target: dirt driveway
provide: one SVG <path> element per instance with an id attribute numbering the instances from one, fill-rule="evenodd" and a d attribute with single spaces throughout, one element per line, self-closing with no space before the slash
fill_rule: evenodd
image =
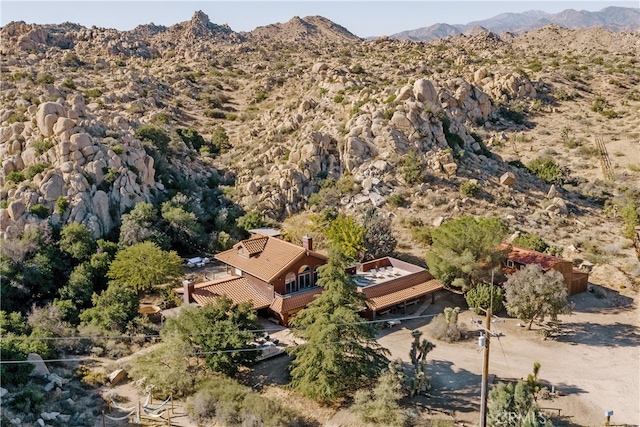
<path id="1" fill-rule="evenodd" d="M 503 318 L 492 324 L 492 330 L 500 331 L 501 336 L 491 340 L 489 377 L 493 383 L 526 377 L 536 361 L 542 363 L 539 377 L 549 388 L 553 386 L 560 396 L 540 402 L 542 407 L 559 409 L 569 425 L 593 426 L 603 424 L 605 410 L 614 410 L 612 422 L 617 425 L 640 425 L 640 337 L 638 309 L 632 298 L 621 295 L 617 292 L 596 288 L 596 294 L 588 292 L 570 298 L 574 305 L 573 315 L 562 316 L 558 335 L 544 340 L 541 334 L 534 331 L 542 328 L 534 324 L 532 331 L 525 331 L 517 319 Z M 477 342 L 478 330 L 471 320 L 484 320 L 484 316 L 479 316 L 469 310 L 460 314 L 460 324 L 472 332 L 466 341 L 452 344 L 432 340 L 428 323 L 433 317 L 404 321 L 399 329 L 386 329 L 378 341 L 392 351 L 392 357 L 410 361 L 408 356 L 412 329 L 419 329 L 438 346 L 427 356 L 431 361 L 429 367 L 433 385 L 430 397 L 422 399 L 426 407 L 450 413 L 458 420 L 477 424 L 483 356 Z M 424 315 L 441 313 L 445 306 L 466 306 L 461 297 L 444 291 L 437 296 L 435 303 L 425 311 Z"/>

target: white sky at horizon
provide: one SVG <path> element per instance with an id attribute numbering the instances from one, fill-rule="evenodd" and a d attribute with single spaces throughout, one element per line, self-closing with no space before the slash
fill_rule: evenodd
<path id="1" fill-rule="evenodd" d="M 129 30 L 139 25 L 151 23 L 168 26 L 191 19 L 195 11 L 202 10 L 214 24 L 227 24 L 236 32 L 251 31 L 257 27 L 288 21 L 295 16 L 302 17 L 320 15 L 344 27 L 355 35 L 362 37 L 389 35 L 432 25 L 437 23 L 462 24 L 487 19 L 506 12 L 519 13 L 532 10 L 541 10 L 552 14 L 567 9 L 598 11 L 609 6 L 616 6 L 636 8 L 640 7 L 639 1 L 574 1 L 482 0 L 363 1 L 325 1 L 319 0 L 297 1 L 185 1 L 179 0 L 163 1 L 149 0 L 127 1 L 56 1 L 52 0 L 36 1 L 12 1 L 0 0 L 0 27 L 14 21 L 41 24 L 59 24 L 65 22 L 77 23 L 87 27 L 93 26 Z"/>

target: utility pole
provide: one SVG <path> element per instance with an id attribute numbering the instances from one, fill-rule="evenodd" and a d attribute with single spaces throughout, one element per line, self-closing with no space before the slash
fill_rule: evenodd
<path id="1" fill-rule="evenodd" d="M 483 368 L 481 390 L 481 398 L 480 421 L 480 427 L 486 427 L 487 411 L 487 397 L 488 381 L 489 361 L 490 339 L 491 334 L 490 330 L 491 324 L 491 306 L 486 311 L 486 323 L 484 347 Z"/>

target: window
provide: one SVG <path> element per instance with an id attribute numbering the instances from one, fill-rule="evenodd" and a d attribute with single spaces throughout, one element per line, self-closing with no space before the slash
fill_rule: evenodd
<path id="1" fill-rule="evenodd" d="M 314 286 L 318 286 L 318 267 L 316 266 L 313 271 L 313 284 Z"/>
<path id="2" fill-rule="evenodd" d="M 296 277 L 295 273 L 291 272 L 289 272 L 286 277 L 285 280 L 285 294 L 289 294 L 297 291 L 297 284 Z"/>
<path id="3" fill-rule="evenodd" d="M 511 260 L 510 259 L 506 260 L 506 266 L 509 268 L 513 268 L 515 267 L 515 263 Z"/>
<path id="4" fill-rule="evenodd" d="M 311 272 L 309 266 L 302 266 L 299 271 L 299 277 L 298 279 L 299 283 L 299 287 L 300 289 L 304 289 L 312 287 L 311 278 Z"/>

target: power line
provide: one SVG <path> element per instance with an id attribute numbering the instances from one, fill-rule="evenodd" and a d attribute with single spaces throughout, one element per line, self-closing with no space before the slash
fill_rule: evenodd
<path id="1" fill-rule="evenodd" d="M 147 337 L 158 337 L 161 335 L 140 335 L 138 336 L 124 335 L 119 336 L 69 337 L 47 337 L 43 338 L 25 337 L 18 337 L 0 338 L 0 341 L 14 339 L 18 340 L 63 339 L 85 339 L 96 338 L 113 339 L 117 337 L 124 339 Z M 210 354 L 221 354 L 239 352 L 259 351 L 265 347 L 263 345 L 249 348 L 229 349 L 216 350 L 205 352 L 175 352 L 170 354 L 176 355 L 189 356 L 202 356 Z M 41 361 L 50 363 L 57 362 L 83 361 L 97 359 L 97 357 L 89 356 L 84 357 L 72 358 L 47 359 Z M 222 334 L 232 334 L 238 332 L 230 331 L 213 331 L 215 332 L 196 334 L 171 334 L 166 336 L 174 336 L 182 337 L 215 335 Z M 374 324 L 387 322 L 389 320 L 375 320 L 370 321 L 335 323 L 326 324 L 336 326 L 346 326 L 364 324 Z M 403 321 L 433 317 L 439 314 L 426 314 L 428 315 L 409 316 L 393 319 Z M 357 340 L 342 340 L 342 341 L 318 343 L 314 345 L 336 345 L 357 342 Z M 14 364 L 33 363 L 32 361 L 24 360 L 0 360 L 0 364 Z M 244 332 L 275 332 L 283 330 L 267 329 L 259 329 L 261 330 L 241 331 Z M 296 346 L 313 345 L 308 343 L 296 344 Z M 291 328 L 288 330 L 303 330 L 300 328 Z"/>
<path id="2" fill-rule="evenodd" d="M 135 335 L 110 335 L 102 336 L 98 335 L 94 336 L 67 336 L 45 337 L 34 337 L 18 336 L 0 337 L 0 341 L 44 341 L 98 339 L 132 339 L 155 338 L 161 338 L 163 335 L 159 334 L 139 334 Z M 178 336 L 182 337 L 193 336 L 228 335 L 237 333 L 239 331 L 212 331 L 200 333 L 172 333 L 164 335 L 165 337 Z M 327 326 L 348 326 L 362 324 L 375 324 L 388 322 L 383 318 L 382 320 L 374 320 L 370 321 L 366 320 L 358 322 L 332 323 L 327 324 Z M 239 332 L 264 333 L 271 333 L 286 330 L 284 329 L 268 329 L 257 329 L 243 330 Z M 410 320 L 437 316 L 437 314 L 426 314 L 428 315 L 409 316 L 393 319 L 396 320 Z M 304 330 L 301 328 L 287 328 L 289 331 Z"/>

